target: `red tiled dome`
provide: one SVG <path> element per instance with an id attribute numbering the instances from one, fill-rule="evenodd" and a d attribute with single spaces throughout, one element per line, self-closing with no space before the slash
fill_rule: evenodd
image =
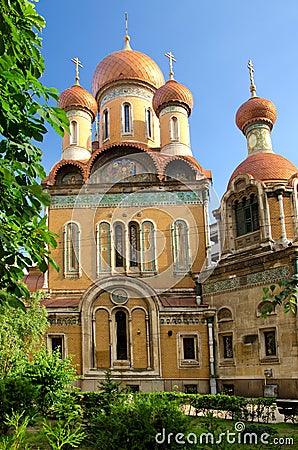
<path id="1" fill-rule="evenodd" d="M 193 104 L 193 97 L 189 89 L 175 80 L 168 80 L 164 85 L 157 90 L 153 98 L 153 107 L 158 116 L 162 106 L 176 102 L 182 103 L 186 106 L 188 110 L 188 114 L 190 115 Z"/>
<path id="2" fill-rule="evenodd" d="M 248 124 L 259 121 L 267 122 L 271 129 L 276 121 L 277 115 L 277 111 L 275 105 L 269 100 L 263 98 L 257 97 L 252 97 L 241 105 L 236 114 L 236 125 L 242 132 Z"/>
<path id="3" fill-rule="evenodd" d="M 101 88 L 111 82 L 119 80 L 136 80 L 145 82 L 156 88 L 158 88 L 164 84 L 164 77 L 159 67 L 150 57 L 143 53 L 126 48 L 126 49 L 112 53 L 103 59 L 98 65 L 95 70 L 92 81 L 92 91 L 95 98 Z"/>
<path id="4" fill-rule="evenodd" d="M 238 175 L 243 174 L 251 175 L 255 179 L 262 181 L 277 180 L 286 180 L 290 179 L 293 174 L 297 173 L 297 168 L 288 160 L 282 156 L 274 153 L 256 153 L 251 155 L 250 155 L 236 168 L 231 176 L 229 181 L 229 185 L 234 178 Z"/>
<path id="5" fill-rule="evenodd" d="M 96 115 L 98 110 L 96 101 L 93 95 L 79 85 L 74 85 L 68 89 L 62 92 L 59 98 L 58 107 L 63 108 L 61 109 L 68 110 L 72 108 L 72 107 L 76 107 L 80 106 L 89 110 L 93 115 L 93 120 Z"/>

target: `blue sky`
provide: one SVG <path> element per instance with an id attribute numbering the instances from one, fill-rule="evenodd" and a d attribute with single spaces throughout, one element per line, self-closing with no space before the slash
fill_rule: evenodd
<path id="1" fill-rule="evenodd" d="M 235 125 L 235 114 L 239 106 L 250 97 L 247 63 L 250 58 L 253 62 L 258 96 L 267 98 L 274 102 L 278 111 L 278 118 L 272 133 L 273 150 L 291 160 L 297 167 L 298 77 L 298 0 L 265 0 L 261 1 L 221 0 L 206 1 L 196 0 L 152 0 L 148 2 L 125 0 L 40 0 L 36 7 L 38 12 L 46 19 L 47 25 L 43 33 L 43 54 L 45 58 L 46 70 L 42 80 L 45 85 L 56 87 L 60 92 L 74 84 L 75 70 L 71 58 L 78 56 L 84 67 L 80 72 L 80 85 L 89 90 L 94 69 L 106 55 L 123 48 L 125 31 L 125 11 L 129 13 L 129 32 L 132 48 L 147 54 L 158 64 L 168 80 L 168 59 L 163 55 L 171 50 L 177 61 L 174 65 L 175 79 L 189 88 L 194 96 L 194 107 L 190 120 L 191 143 L 193 154 L 205 169 L 211 169 L 213 173 L 214 188 L 219 197 L 223 195 L 230 175 L 234 169 L 247 155 L 245 138 Z M 44 153 L 43 162 L 47 172 L 61 156 L 61 140 L 53 131 L 49 131 L 42 146 Z"/>

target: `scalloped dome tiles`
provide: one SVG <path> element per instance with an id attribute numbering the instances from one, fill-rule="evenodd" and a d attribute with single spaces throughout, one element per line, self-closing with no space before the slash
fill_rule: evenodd
<path id="1" fill-rule="evenodd" d="M 277 111 L 275 105 L 271 101 L 264 98 L 256 97 L 252 97 L 240 106 L 236 114 L 236 124 L 238 128 L 242 131 L 244 131 L 244 128 L 251 123 L 259 121 L 263 121 L 269 124 L 270 128 L 272 128 L 276 120 L 277 116 Z"/>
<path id="2" fill-rule="evenodd" d="M 157 90 L 154 96 L 153 101 L 153 108 L 158 115 L 163 105 L 176 102 L 186 105 L 188 110 L 188 114 L 190 115 L 193 104 L 193 97 L 189 89 L 175 80 L 168 80 L 164 85 Z"/>
<path id="3" fill-rule="evenodd" d="M 150 57 L 143 53 L 129 49 L 126 49 L 114 52 L 105 57 L 98 65 L 95 70 L 92 81 L 92 91 L 95 98 L 99 92 L 98 91 L 108 84 L 118 80 L 132 80 L 141 81 L 146 83 L 157 89 L 164 84 L 164 77 L 159 67 Z"/>
<path id="4" fill-rule="evenodd" d="M 98 110 L 96 101 L 92 94 L 87 91 L 79 85 L 74 85 L 61 93 L 59 98 L 58 107 L 63 108 L 61 109 L 67 110 L 73 107 L 82 107 L 88 109 L 93 115 L 93 120 L 96 115 Z"/>

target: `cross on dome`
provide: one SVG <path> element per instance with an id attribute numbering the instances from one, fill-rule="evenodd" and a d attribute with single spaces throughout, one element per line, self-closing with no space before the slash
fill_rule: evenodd
<path id="1" fill-rule="evenodd" d="M 71 61 L 75 63 L 76 67 L 76 71 L 75 84 L 78 85 L 79 85 L 79 67 L 83 68 L 83 66 L 79 60 L 78 57 L 74 57 L 76 58 L 72 58 Z"/>
<path id="2" fill-rule="evenodd" d="M 248 66 L 247 66 L 249 70 L 250 78 L 250 87 L 251 97 L 255 97 L 257 96 L 256 91 L 256 86 L 254 80 L 254 71 L 253 64 L 251 60 L 248 61 Z"/>
<path id="3" fill-rule="evenodd" d="M 164 55 L 169 58 L 170 71 L 169 74 L 170 79 L 173 80 L 174 78 L 173 65 L 173 61 L 176 62 L 176 60 L 173 54 L 171 53 L 173 52 L 168 52 Z"/>

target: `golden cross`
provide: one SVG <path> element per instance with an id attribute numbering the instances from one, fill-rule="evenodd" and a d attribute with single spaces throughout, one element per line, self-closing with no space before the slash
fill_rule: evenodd
<path id="1" fill-rule="evenodd" d="M 79 60 L 77 56 L 76 58 L 72 58 L 71 61 L 75 63 L 76 67 L 76 75 L 75 79 L 76 85 L 79 85 L 79 67 L 83 68 L 83 66 Z"/>
<path id="2" fill-rule="evenodd" d="M 173 52 L 168 52 L 164 55 L 169 58 L 170 71 L 169 73 L 170 79 L 174 79 L 173 65 L 173 61 L 176 62 L 176 60 L 173 54 L 171 53 Z"/>
<path id="3" fill-rule="evenodd" d="M 251 60 L 248 61 L 248 66 L 247 66 L 249 70 L 250 78 L 250 88 L 251 96 L 254 97 L 256 96 L 256 88 L 254 80 L 254 70 L 253 65 Z"/>

